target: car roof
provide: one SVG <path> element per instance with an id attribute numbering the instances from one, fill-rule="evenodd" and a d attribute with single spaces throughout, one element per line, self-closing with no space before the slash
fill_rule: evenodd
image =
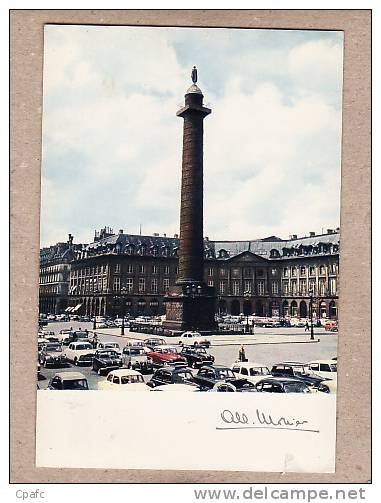
<path id="1" fill-rule="evenodd" d="M 82 373 L 78 372 L 66 371 L 68 372 L 59 372 L 54 375 L 54 377 L 58 377 L 68 379 L 86 379 L 86 378 Z"/>
<path id="2" fill-rule="evenodd" d="M 160 349 L 174 349 L 172 348 L 176 349 L 176 345 L 172 344 L 174 345 L 170 345 L 166 344 L 164 345 L 160 345 Z"/>
<path id="3" fill-rule="evenodd" d="M 284 361 L 275 364 L 272 366 L 283 365 L 291 365 L 304 366 L 308 366 L 308 364 L 307 363 L 292 361 Z"/>
<path id="4" fill-rule="evenodd" d="M 141 375 L 141 373 L 137 371 L 131 369 L 121 368 L 123 369 L 118 369 L 110 372 L 110 374 L 112 374 L 119 377 L 129 375 Z"/>
<path id="5" fill-rule="evenodd" d="M 233 366 L 240 366 L 245 368 L 258 367 L 264 367 L 268 368 L 268 365 L 262 364 L 264 363 L 252 362 L 240 362 L 238 361 L 234 363 Z"/>
<path id="6" fill-rule="evenodd" d="M 301 379 L 290 377 L 277 377 L 273 376 L 275 377 L 266 377 L 262 379 L 259 382 L 269 381 L 274 382 L 285 382 L 283 383 L 292 382 L 290 383 L 295 382 L 304 383 L 306 382 Z"/>
<path id="7" fill-rule="evenodd" d="M 228 366 L 224 365 L 215 365 L 205 364 L 207 365 L 202 365 L 201 368 L 210 368 L 218 370 L 221 369 L 227 369 L 231 370 Z"/>
<path id="8" fill-rule="evenodd" d="M 315 360 L 311 360 L 309 363 L 308 361 L 309 366 L 311 364 L 317 363 L 332 364 L 337 364 L 337 362 L 336 360 L 328 359 L 317 359 Z"/>

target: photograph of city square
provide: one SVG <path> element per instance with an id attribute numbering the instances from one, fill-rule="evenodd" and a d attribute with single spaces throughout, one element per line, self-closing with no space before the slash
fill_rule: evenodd
<path id="1" fill-rule="evenodd" d="M 47 26 L 45 30 L 42 183 L 37 386 L 39 390 L 195 391 L 202 392 L 337 394 L 337 344 L 340 326 L 339 280 L 342 57 L 342 33 L 321 31 L 75 26 Z"/>

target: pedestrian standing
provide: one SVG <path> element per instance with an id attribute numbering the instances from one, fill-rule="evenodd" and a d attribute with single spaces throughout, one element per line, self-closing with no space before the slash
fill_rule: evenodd
<path id="1" fill-rule="evenodd" d="M 306 321 L 305 326 L 305 332 L 309 330 L 309 325 L 308 321 Z"/>
<path id="2" fill-rule="evenodd" d="M 246 361 L 245 350 L 242 344 L 239 351 L 239 361 L 243 362 Z"/>

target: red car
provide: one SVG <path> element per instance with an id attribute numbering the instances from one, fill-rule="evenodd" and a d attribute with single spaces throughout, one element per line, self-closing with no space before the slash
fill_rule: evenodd
<path id="1" fill-rule="evenodd" d="M 175 347 L 166 345 L 162 345 L 155 347 L 155 349 L 147 354 L 147 357 L 151 358 L 153 365 L 158 366 L 168 365 L 172 365 L 180 363 L 186 365 L 187 363 L 186 358 L 177 353 L 177 349 Z"/>
<path id="2" fill-rule="evenodd" d="M 337 323 L 333 322 L 328 322 L 324 327 L 326 331 L 338 332 L 338 327 Z"/>

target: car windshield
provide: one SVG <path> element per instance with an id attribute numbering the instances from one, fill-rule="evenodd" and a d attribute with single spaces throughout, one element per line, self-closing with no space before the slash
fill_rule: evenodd
<path id="1" fill-rule="evenodd" d="M 127 376 L 122 376 L 121 379 L 121 384 L 140 383 L 144 383 L 144 380 L 142 376 L 140 375 L 129 375 Z"/>
<path id="2" fill-rule="evenodd" d="M 311 374 L 311 370 L 306 366 L 294 366 L 293 369 L 295 374 L 304 374 L 308 375 Z"/>
<path id="3" fill-rule="evenodd" d="M 93 349 L 91 345 L 92 344 L 80 344 L 75 346 L 75 350 L 86 350 Z"/>
<path id="4" fill-rule="evenodd" d="M 87 339 L 88 335 L 88 332 L 82 331 L 76 331 L 75 333 L 77 337 L 86 337 Z"/>
<path id="5" fill-rule="evenodd" d="M 117 352 L 113 351 L 103 351 L 99 353 L 99 356 L 102 358 L 113 358 L 118 357 L 118 356 Z"/>
<path id="6" fill-rule="evenodd" d="M 129 351 L 130 355 L 135 355 L 133 356 L 144 354 L 144 353 L 143 349 L 139 348 L 131 348 Z"/>
<path id="7" fill-rule="evenodd" d="M 70 390 L 87 390 L 88 388 L 88 384 L 86 379 L 79 379 L 73 380 L 75 379 L 71 380 L 64 380 L 63 383 L 63 389 Z"/>
<path id="8" fill-rule="evenodd" d="M 308 386 L 303 383 L 288 383 L 284 384 L 284 389 L 286 393 L 308 393 L 310 392 Z"/>
<path id="9" fill-rule="evenodd" d="M 178 372 L 174 374 L 174 381 L 179 382 L 185 381 L 186 380 L 190 381 L 193 377 L 191 373 L 186 371 L 182 372 Z"/>
<path id="10" fill-rule="evenodd" d="M 48 344 L 45 346 L 45 350 L 48 352 L 62 352 L 62 347 L 58 344 Z"/>
<path id="11" fill-rule="evenodd" d="M 251 367 L 249 371 L 250 376 L 265 375 L 269 375 L 270 373 L 269 369 L 266 367 Z"/>
<path id="12" fill-rule="evenodd" d="M 206 354 L 206 350 L 203 348 L 197 348 L 195 351 L 196 353 L 201 354 Z"/>
<path id="13" fill-rule="evenodd" d="M 158 347 L 157 352 L 164 354 L 176 353 L 176 349 L 174 348 L 159 348 Z"/>
<path id="14" fill-rule="evenodd" d="M 218 369 L 216 372 L 217 376 L 219 379 L 234 378 L 236 377 L 232 370 L 227 368 L 225 369 Z"/>

